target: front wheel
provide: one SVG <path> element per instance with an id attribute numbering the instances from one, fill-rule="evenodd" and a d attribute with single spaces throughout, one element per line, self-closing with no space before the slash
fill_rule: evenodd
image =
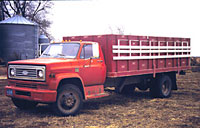
<path id="1" fill-rule="evenodd" d="M 158 77 L 154 85 L 153 83 L 150 88 L 150 92 L 153 97 L 164 98 L 170 97 L 171 96 L 172 86 L 172 81 L 170 77 L 166 75 L 165 75 Z"/>
<path id="2" fill-rule="evenodd" d="M 74 115 L 79 112 L 82 106 L 83 100 L 83 98 L 79 88 L 74 85 L 70 84 L 65 84 L 67 85 L 63 85 L 63 87 L 61 87 L 58 91 L 57 99 L 55 104 L 54 105 L 54 111 L 59 115 L 66 116 L 70 115 Z"/>
<path id="3" fill-rule="evenodd" d="M 14 105 L 20 109 L 31 109 L 36 107 L 38 103 L 33 101 L 21 100 L 23 99 L 12 98 L 12 103 L 13 101 Z"/>

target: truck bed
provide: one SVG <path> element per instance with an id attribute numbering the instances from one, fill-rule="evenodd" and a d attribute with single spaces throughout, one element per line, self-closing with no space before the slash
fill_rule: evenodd
<path id="1" fill-rule="evenodd" d="M 124 35 L 115 35 L 111 34 L 109 35 L 99 35 L 83 36 L 79 36 L 63 37 L 63 40 L 80 41 L 80 40 L 85 41 L 91 41 L 98 42 L 100 45 L 104 54 L 105 61 L 107 68 L 107 77 L 119 77 L 136 75 L 151 74 L 156 75 L 156 73 L 176 71 L 176 72 L 180 72 L 182 70 L 190 69 L 190 55 L 191 51 L 190 42 L 190 38 L 185 38 L 163 37 L 144 36 Z"/>

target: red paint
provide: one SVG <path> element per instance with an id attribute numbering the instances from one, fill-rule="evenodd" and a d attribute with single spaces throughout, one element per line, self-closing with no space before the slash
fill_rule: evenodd
<path id="1" fill-rule="evenodd" d="M 104 93 L 104 86 L 102 85 L 94 85 L 96 86 L 91 86 L 85 87 L 85 92 L 86 92 L 85 96 L 86 94 L 86 99 L 100 98 L 101 97 L 107 96 L 108 95 Z"/>
<path id="2" fill-rule="evenodd" d="M 9 89 L 13 90 L 13 95 L 12 97 L 24 99 L 28 100 L 32 100 L 40 102 L 54 102 L 56 101 L 56 97 L 57 93 L 56 90 L 52 90 L 36 89 L 24 88 L 13 86 L 6 86 L 5 94 L 10 97 L 12 96 L 6 94 L 6 90 Z M 30 96 L 18 95 L 14 93 L 17 91 L 30 92 Z"/>
<path id="3" fill-rule="evenodd" d="M 123 35 L 93 35 L 91 36 L 78 36 L 77 38 L 84 41 L 91 41 L 98 42 L 102 48 L 103 54 L 104 52 L 105 61 L 107 69 L 107 77 L 119 77 L 123 76 L 123 75 L 113 75 L 114 74 L 123 74 L 125 76 L 141 74 L 156 74 L 158 69 L 160 70 L 160 69 L 164 71 L 171 71 L 170 68 L 173 67 L 174 71 L 177 71 L 182 70 L 182 67 L 188 67 L 185 69 L 190 69 L 190 65 L 189 62 L 190 58 L 189 57 L 185 58 L 179 58 L 155 59 L 134 60 L 113 60 L 113 56 L 116 55 L 112 53 L 113 48 L 112 47 L 113 45 L 117 45 L 117 41 L 118 39 L 131 40 L 143 40 L 156 41 L 151 43 L 154 46 L 158 46 L 158 41 L 188 41 L 190 47 L 190 39 L 188 38 L 181 38 L 163 37 L 143 36 Z M 127 46 L 129 45 L 128 41 L 123 41 L 119 43 L 122 45 Z M 66 39 L 70 40 L 75 37 L 63 37 L 64 41 Z M 131 45 L 135 46 L 139 46 L 139 42 L 133 42 L 131 43 L 135 43 Z M 145 46 L 149 46 L 149 42 L 145 42 L 141 45 Z M 172 46 L 176 45 L 172 42 L 169 42 L 168 46 Z M 166 46 L 167 44 L 163 42 L 161 42 L 160 46 Z M 181 44 L 177 42 L 176 46 L 181 46 Z M 148 53 L 143 53 L 143 55 L 147 55 L 150 56 Z M 154 56 L 158 53 L 153 53 Z M 166 53 L 161 53 L 162 56 Z M 127 56 L 129 56 L 125 54 L 121 55 Z M 173 52 L 169 54 L 173 55 Z M 124 72 L 128 72 L 127 74 Z"/>
<path id="4" fill-rule="evenodd" d="M 63 40 L 78 41 L 83 40 L 79 43 L 81 44 L 80 49 L 78 53 L 77 58 L 73 59 L 53 58 L 47 58 L 17 61 L 9 62 L 8 65 L 12 64 L 37 65 L 42 65 L 46 66 L 46 81 L 42 82 L 31 81 L 17 80 L 13 80 L 9 79 L 9 86 L 5 86 L 5 90 L 12 89 L 14 94 L 13 97 L 42 102 L 56 102 L 57 89 L 61 81 L 65 79 L 75 79 L 80 81 L 84 93 L 85 99 L 97 98 L 105 96 L 104 91 L 104 87 L 103 85 L 107 77 L 121 77 L 138 75 L 151 74 L 156 78 L 156 73 L 168 72 L 185 70 L 190 68 L 190 63 L 189 65 L 190 58 L 171 58 L 157 59 L 123 60 L 113 60 L 113 56 L 117 56 L 112 52 L 113 46 L 118 44 L 117 39 L 132 40 L 145 40 L 154 41 L 151 46 L 158 46 L 158 41 L 181 41 L 185 40 L 190 42 L 190 39 L 162 37 L 133 36 L 131 35 L 94 35 L 92 36 L 83 36 L 63 37 Z M 86 41 L 98 42 L 100 46 L 99 49 L 100 53 L 100 57 L 96 59 L 81 59 L 80 56 L 83 45 L 92 44 Z M 14 91 L 21 91 L 30 92 L 32 96 L 17 95 Z M 26 85 L 34 86 L 38 87 L 34 89 L 25 87 L 16 87 L 16 83 Z M 122 41 L 120 45 L 126 46 L 130 45 L 128 41 Z M 158 53 L 153 53 L 150 55 L 149 53 L 145 53 L 141 56 L 154 56 Z M 132 46 L 139 46 L 139 42 L 131 42 Z M 150 45 L 149 41 L 142 44 L 144 46 L 148 46 Z M 174 46 L 175 44 L 169 42 L 168 46 Z M 48 76 L 52 76 L 49 74 L 54 74 L 55 78 Z M 161 43 L 161 46 L 165 46 L 165 43 Z M 125 56 L 130 56 L 127 54 L 121 53 Z M 136 55 L 139 53 L 132 53 L 132 55 Z M 181 44 L 176 44 L 177 47 Z"/>

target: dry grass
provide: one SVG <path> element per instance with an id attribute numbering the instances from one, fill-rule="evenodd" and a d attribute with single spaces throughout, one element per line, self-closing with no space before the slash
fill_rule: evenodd
<path id="1" fill-rule="evenodd" d="M 148 92 L 143 92 L 136 90 L 136 92 L 131 95 L 122 96 L 124 95 L 115 94 L 112 90 L 109 90 L 110 96 L 105 98 L 87 101 L 84 104 L 84 106 L 80 113 L 76 116 L 63 117 L 59 117 L 54 114 L 48 105 L 44 105 L 40 104 L 36 109 L 23 111 L 16 108 L 8 97 L 4 96 L 3 91 L 3 87 L 6 85 L 7 81 L 6 79 L 0 79 L 0 127 L 25 127 L 29 128 L 34 127 L 50 127 L 54 128 L 58 127 L 85 128 L 115 128 L 136 127 L 141 128 L 145 127 L 150 128 L 158 127 L 165 128 L 163 127 L 184 128 L 196 128 L 200 126 L 200 72 L 189 72 L 184 76 L 177 76 L 177 82 L 179 89 L 178 91 L 174 91 L 171 98 L 165 99 L 155 99 L 151 98 Z"/>

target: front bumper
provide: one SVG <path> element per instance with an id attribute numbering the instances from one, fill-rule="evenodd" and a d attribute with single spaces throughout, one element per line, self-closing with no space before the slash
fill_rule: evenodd
<path id="1" fill-rule="evenodd" d="M 21 99 L 34 101 L 38 102 L 47 103 L 55 102 L 56 101 L 57 91 L 55 90 L 38 89 L 24 88 L 12 86 L 6 86 L 5 89 L 5 95 L 9 97 L 17 98 Z"/>

